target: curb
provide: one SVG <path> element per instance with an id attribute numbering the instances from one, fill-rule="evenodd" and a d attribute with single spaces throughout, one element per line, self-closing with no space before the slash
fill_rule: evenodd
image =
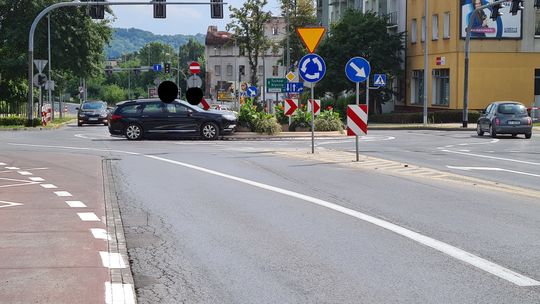
<path id="1" fill-rule="evenodd" d="M 112 159 L 103 158 L 102 163 L 104 190 L 104 195 L 106 211 L 106 219 L 107 233 L 110 238 L 108 241 L 108 253 L 118 253 L 123 260 L 126 266 L 125 268 L 110 268 L 109 272 L 110 276 L 110 282 L 111 286 L 118 286 L 121 291 L 114 290 L 111 295 L 111 303 L 116 303 L 133 304 L 137 303 L 134 288 L 134 282 L 129 260 L 123 225 L 121 217 L 111 164 Z"/>

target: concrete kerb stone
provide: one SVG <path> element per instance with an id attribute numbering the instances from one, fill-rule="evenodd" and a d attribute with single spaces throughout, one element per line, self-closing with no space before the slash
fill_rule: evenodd
<path id="1" fill-rule="evenodd" d="M 120 212 L 112 170 L 111 159 L 103 159 L 102 163 L 104 190 L 106 213 L 106 218 L 107 234 L 111 237 L 108 241 L 108 253 L 119 253 L 126 264 L 126 268 L 110 268 L 110 284 L 128 284 L 132 290 L 128 293 L 124 292 L 124 295 L 132 294 L 135 298 L 129 299 L 124 298 L 125 303 L 137 303 L 135 294 L 133 277 L 130 265 L 123 225 Z M 118 302 L 113 299 L 113 303 L 120 303 Z"/>

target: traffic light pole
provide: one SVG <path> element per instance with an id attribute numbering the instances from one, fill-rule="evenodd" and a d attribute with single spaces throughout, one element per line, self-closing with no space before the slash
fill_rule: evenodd
<path id="1" fill-rule="evenodd" d="M 463 111 L 463 123 L 462 127 L 467 129 L 468 125 L 468 116 L 469 94 L 469 73 L 470 51 L 471 29 L 474 19 L 480 11 L 485 10 L 483 9 L 488 8 L 504 3 L 509 1 L 507 0 L 500 0 L 489 4 L 483 5 L 475 9 L 471 14 L 468 21 L 468 25 L 466 29 L 465 50 L 464 76 L 464 88 Z"/>
<path id="2" fill-rule="evenodd" d="M 63 2 L 52 4 L 39 13 L 32 23 L 29 34 L 28 55 L 28 87 L 29 89 L 27 111 L 28 125 L 32 125 L 33 111 L 33 100 L 34 96 L 33 91 L 33 85 L 32 81 L 33 75 L 34 47 L 34 36 L 37 25 L 41 19 L 51 11 L 58 8 L 65 7 L 73 7 L 88 6 L 105 5 L 109 6 L 120 5 L 152 5 L 156 4 L 165 5 L 223 5 L 229 3 L 223 2 L 160 2 L 156 1 L 144 2 L 104 2 L 100 1 L 82 2 L 76 0 L 72 2 Z"/>

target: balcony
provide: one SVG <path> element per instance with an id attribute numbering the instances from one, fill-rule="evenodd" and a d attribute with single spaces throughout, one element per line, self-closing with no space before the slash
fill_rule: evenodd
<path id="1" fill-rule="evenodd" d="M 398 16 L 399 18 L 398 12 L 393 12 L 385 14 L 380 14 L 387 17 L 388 19 L 389 24 L 392 26 L 397 26 L 398 24 Z"/>

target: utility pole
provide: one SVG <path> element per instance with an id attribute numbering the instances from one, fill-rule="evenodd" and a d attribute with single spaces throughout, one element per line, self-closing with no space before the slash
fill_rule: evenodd
<path id="1" fill-rule="evenodd" d="M 427 124 L 428 102 L 428 71 L 429 67 L 428 66 L 429 62 L 428 57 L 429 56 L 428 51 L 428 12 L 429 14 L 428 7 L 428 0 L 425 0 L 424 25 L 423 29 L 425 37 L 424 42 L 424 78 L 423 103 L 423 125 L 426 126 Z"/>
<path id="2" fill-rule="evenodd" d="M 286 68 L 286 72 L 289 72 L 290 70 L 290 11 L 289 13 L 290 7 L 290 0 L 287 0 L 286 23 L 287 21 L 286 40 L 286 46 L 287 50 L 286 55 L 287 53 L 286 62 L 287 66 Z"/>
<path id="3" fill-rule="evenodd" d="M 47 16 L 48 22 L 48 84 L 49 82 L 48 89 L 48 96 L 49 104 L 50 102 L 52 108 L 51 119 L 54 120 L 54 111 L 55 113 L 54 101 L 52 100 L 51 85 L 52 78 L 51 77 L 51 42 L 50 21 L 50 12 Z"/>

